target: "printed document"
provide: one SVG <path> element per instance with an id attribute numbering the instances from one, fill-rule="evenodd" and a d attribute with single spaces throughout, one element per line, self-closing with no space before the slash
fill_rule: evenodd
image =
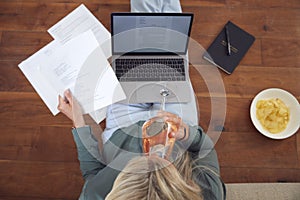
<path id="1" fill-rule="evenodd" d="M 111 34 L 83 4 L 82 4 L 53 26 L 48 31 L 54 40 L 18 65 L 21 70 L 45 103 L 53 115 L 58 114 L 58 95 L 63 96 L 63 92 L 67 89 L 70 89 L 72 93 L 81 105 L 85 114 L 88 113 L 98 124 L 106 117 L 106 106 L 125 99 L 126 97 L 114 73 L 107 60 L 111 55 Z"/>
<path id="2" fill-rule="evenodd" d="M 77 36 L 63 44 L 56 40 L 50 43 L 23 62 L 19 66 L 20 68 L 36 90 L 51 111 L 54 116 L 60 111 L 57 110 L 58 100 L 58 95 L 63 96 L 63 92 L 69 88 L 73 94 L 82 106 L 84 113 L 90 113 L 94 120 L 98 123 L 105 118 L 105 107 L 111 104 L 126 98 L 126 97 L 116 77 L 94 35 L 92 31 L 90 30 Z M 97 113 L 98 109 L 100 113 Z"/>
<path id="3" fill-rule="evenodd" d="M 75 37 L 80 34 L 89 30 L 92 30 L 107 59 L 111 56 L 111 34 L 87 8 L 82 4 L 81 5 L 49 29 L 48 31 L 54 39 L 64 43 Z"/>

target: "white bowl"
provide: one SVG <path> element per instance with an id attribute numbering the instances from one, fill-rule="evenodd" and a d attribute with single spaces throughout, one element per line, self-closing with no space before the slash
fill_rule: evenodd
<path id="1" fill-rule="evenodd" d="M 271 88 L 262 91 L 256 95 L 251 104 L 250 111 L 250 116 L 253 123 L 257 130 L 264 135 L 270 138 L 275 139 L 284 139 L 289 137 L 296 133 L 299 128 L 300 124 L 300 107 L 299 103 L 295 97 L 293 95 L 286 91 L 281 89 L 275 88 Z M 272 98 L 278 98 L 282 100 L 290 110 L 290 119 L 287 125 L 286 129 L 281 132 L 277 133 L 271 133 L 262 127 L 261 123 L 259 121 L 256 116 L 256 107 L 257 101 L 265 99 L 270 99 Z"/>

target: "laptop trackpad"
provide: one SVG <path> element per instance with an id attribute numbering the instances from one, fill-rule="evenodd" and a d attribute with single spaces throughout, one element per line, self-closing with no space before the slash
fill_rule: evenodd
<path id="1" fill-rule="evenodd" d="M 162 101 L 162 97 L 160 93 L 161 90 L 166 88 L 165 84 L 153 83 L 147 83 L 143 84 L 139 84 L 136 91 L 137 93 L 137 98 L 138 102 L 160 102 Z"/>
<path id="2" fill-rule="evenodd" d="M 123 103 L 138 103 L 137 94 L 137 89 L 136 91 L 137 85 L 137 83 L 135 82 L 125 82 L 121 83 L 121 84 L 126 96 L 126 99 L 121 102 Z"/>

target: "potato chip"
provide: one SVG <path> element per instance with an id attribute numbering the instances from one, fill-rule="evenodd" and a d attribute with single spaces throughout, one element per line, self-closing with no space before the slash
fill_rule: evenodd
<path id="1" fill-rule="evenodd" d="M 260 122 L 264 129 L 268 130 L 271 133 L 278 133 L 282 131 L 286 128 L 290 118 L 290 113 L 289 109 L 281 99 L 277 98 L 276 99 L 272 98 L 274 99 L 260 100 L 258 101 L 256 105 L 256 116 L 257 118 Z"/>

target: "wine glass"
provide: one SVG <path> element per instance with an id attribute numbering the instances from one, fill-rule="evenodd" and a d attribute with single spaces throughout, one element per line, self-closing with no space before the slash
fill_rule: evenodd
<path id="1" fill-rule="evenodd" d="M 178 130 L 174 130 L 174 127 L 171 122 L 167 121 L 165 121 L 163 117 L 159 117 L 157 116 L 150 119 L 144 123 L 142 128 L 143 146 L 143 151 L 148 155 L 156 155 L 162 158 L 168 159 L 171 154 L 175 141 L 175 137 L 170 133 Z M 170 93 L 167 89 L 161 89 L 160 93 L 162 97 L 161 108 L 161 110 L 165 110 L 165 106 L 166 98 Z"/>

